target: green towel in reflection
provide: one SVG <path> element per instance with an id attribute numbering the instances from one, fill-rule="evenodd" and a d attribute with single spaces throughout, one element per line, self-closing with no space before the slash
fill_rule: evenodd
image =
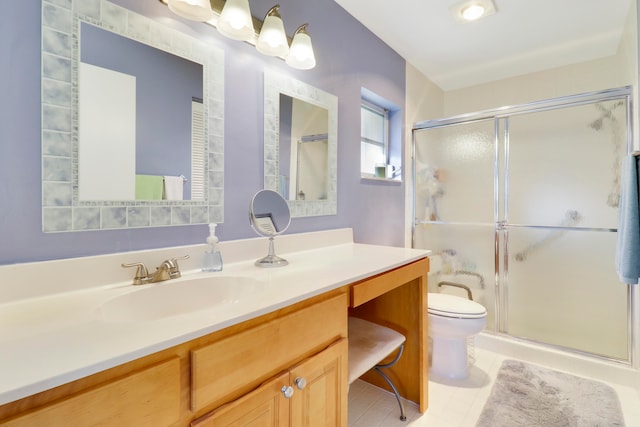
<path id="1" fill-rule="evenodd" d="M 163 176 L 147 175 L 136 175 L 135 200 L 162 200 L 163 190 Z"/>

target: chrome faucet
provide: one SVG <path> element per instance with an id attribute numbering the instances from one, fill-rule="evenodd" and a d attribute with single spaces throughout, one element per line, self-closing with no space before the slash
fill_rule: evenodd
<path id="1" fill-rule="evenodd" d="M 149 273 L 147 267 L 142 263 L 121 264 L 122 267 L 126 268 L 133 267 L 137 267 L 136 273 L 133 280 L 133 285 L 137 285 L 160 282 L 181 277 L 181 273 L 177 261 L 187 259 L 191 256 L 188 255 L 184 255 L 186 256 L 173 258 L 163 261 L 153 274 Z"/>

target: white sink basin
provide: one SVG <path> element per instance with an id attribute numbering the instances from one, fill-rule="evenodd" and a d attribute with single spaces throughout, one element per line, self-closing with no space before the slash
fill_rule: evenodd
<path id="1" fill-rule="evenodd" d="M 233 276 L 208 276 L 184 280 L 180 279 L 152 284 L 140 285 L 139 290 L 115 297 L 102 305 L 99 309 L 102 319 L 108 322 L 129 322 L 150 321 L 197 311 L 226 307 L 237 303 L 242 296 L 253 294 L 261 290 L 260 281 L 252 278 Z"/>

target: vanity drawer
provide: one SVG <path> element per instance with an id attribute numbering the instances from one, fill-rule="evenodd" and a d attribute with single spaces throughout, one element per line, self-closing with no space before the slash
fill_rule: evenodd
<path id="1" fill-rule="evenodd" d="M 350 307 L 356 307 L 405 284 L 410 281 L 427 275 L 429 267 L 429 261 L 427 257 L 409 264 L 361 281 L 351 285 L 350 302 Z"/>
<path id="2" fill-rule="evenodd" d="M 247 392 L 267 379 L 288 368 L 294 363 L 319 351 L 338 339 L 347 336 L 347 295 L 343 293 L 337 296 L 244 331 L 224 339 L 191 351 L 192 389 L 191 409 L 195 412 L 209 405 L 222 404 Z"/>
<path id="3" fill-rule="evenodd" d="M 180 413 L 180 359 L 176 357 L 164 362 L 105 384 L 19 416 L 5 423 L 0 422 L 2 426 L 20 427 L 45 426 L 49 427 L 84 426 L 152 426 L 169 425 L 178 420 Z"/>

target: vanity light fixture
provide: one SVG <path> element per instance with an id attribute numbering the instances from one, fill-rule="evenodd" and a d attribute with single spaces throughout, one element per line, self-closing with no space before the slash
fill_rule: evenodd
<path id="1" fill-rule="evenodd" d="M 308 22 L 298 28 L 294 33 L 293 39 L 289 51 L 289 53 L 286 58 L 286 63 L 293 68 L 304 70 L 310 69 L 315 67 L 316 63 L 315 57 L 310 37 L 307 31 Z"/>
<path id="2" fill-rule="evenodd" d="M 256 45 L 256 49 L 261 53 L 270 56 L 277 56 L 286 57 L 289 52 L 289 46 L 282 19 L 279 13 L 279 4 L 275 4 L 266 14 Z"/>
<path id="3" fill-rule="evenodd" d="M 310 37 L 307 31 L 308 22 L 302 25 L 295 31 L 292 40 L 287 37 L 282 19 L 279 13 L 279 7 L 278 3 L 268 11 L 263 22 L 250 15 L 249 0 L 158 0 L 168 6 L 170 10 L 182 17 L 191 20 L 204 22 L 217 28 L 221 34 L 232 39 L 244 41 L 255 46 L 258 51 L 269 56 L 276 56 L 282 59 L 293 68 L 304 70 L 315 68 L 316 61 Z"/>
<path id="4" fill-rule="evenodd" d="M 250 10 L 248 0 L 227 0 L 221 12 L 216 26 L 221 34 L 232 39 L 246 41 L 252 40 L 255 35 L 252 16 Z"/>
<path id="5" fill-rule="evenodd" d="M 204 22 L 213 18 L 214 16 L 209 0 L 168 0 L 168 6 L 170 10 L 178 15 L 187 19 Z"/>
<path id="6" fill-rule="evenodd" d="M 475 21 L 481 18 L 494 14 L 497 11 L 493 0 L 468 0 L 461 3 L 459 3 L 451 7 L 450 10 L 457 20 L 467 22 Z"/>

